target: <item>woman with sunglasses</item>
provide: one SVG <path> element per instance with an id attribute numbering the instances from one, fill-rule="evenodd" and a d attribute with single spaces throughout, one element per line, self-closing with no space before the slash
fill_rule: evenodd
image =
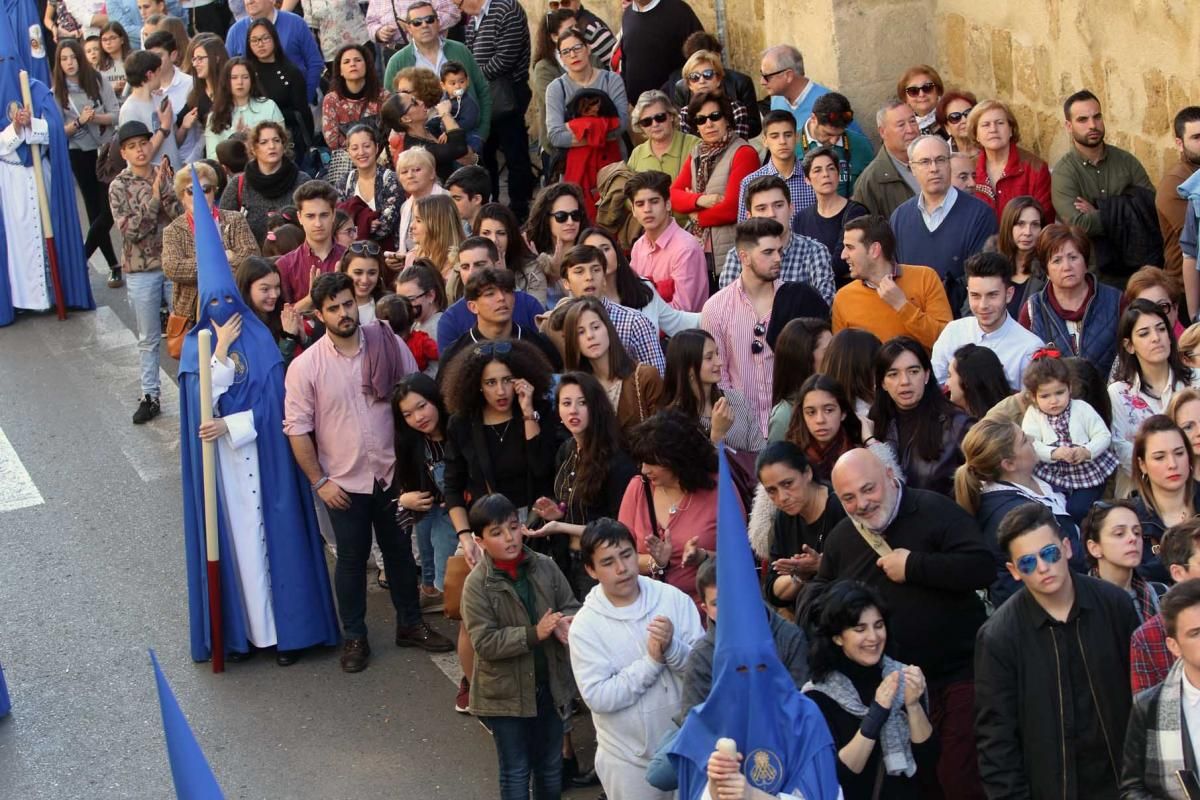
<path id="1" fill-rule="evenodd" d="M 378 164 L 379 144 L 375 127 L 369 124 L 360 123 L 351 127 L 345 135 L 346 153 L 351 168 L 341 186 L 339 207 L 347 212 L 364 238 L 373 240 L 386 249 L 394 249 L 396 229 L 399 221 L 401 188 L 395 172 Z"/>
<path id="2" fill-rule="evenodd" d="M 384 103 L 380 113 L 384 140 L 388 141 L 394 158 L 408 149 L 422 148 L 433 157 L 435 164 L 435 177 L 444 182 L 469 153 L 466 136 L 454 117 L 451 100 L 443 98 L 443 90 L 437 75 L 425 68 L 411 67 L 400 71 L 394 80 L 398 91 Z M 426 124 L 434 118 L 440 119 L 446 140 L 440 141 L 429 132 Z"/>
<path id="3" fill-rule="evenodd" d="M 757 425 L 756 416 L 745 397 L 737 389 L 720 387 L 722 362 L 716 341 L 707 331 L 698 328 L 683 331 L 671 338 L 666 353 L 667 365 L 664 379 L 663 408 L 677 410 L 697 422 L 714 444 L 724 439 L 726 445 L 738 452 L 759 452 L 765 444 Z"/>
<path id="4" fill-rule="evenodd" d="M 1187 387 L 1196 388 L 1195 372 L 1183 364 L 1170 326 L 1169 317 L 1159 306 L 1147 299 L 1138 299 L 1131 302 L 1121 317 L 1118 327 L 1119 348 L 1114 382 L 1107 388 L 1112 410 L 1112 446 L 1121 464 L 1117 485 L 1117 497 L 1127 497 L 1133 486 L 1133 446 L 1141 424 L 1151 416 L 1164 413 L 1175 392 Z"/>
<path id="5" fill-rule="evenodd" d="M 282 113 L 296 151 L 301 156 L 307 154 L 314 142 L 314 121 L 309 103 L 305 74 L 287 57 L 274 24 L 268 19 L 253 19 L 247 27 L 245 52 L 246 57 L 265 96 L 273 99 Z"/>
<path id="6" fill-rule="evenodd" d="M 912 337 L 900 336 L 882 344 L 875 361 L 876 393 L 870 416 L 875 436 L 891 445 L 905 474 L 905 481 L 908 486 L 949 495 L 953 492 L 954 471 L 962 462 L 961 442 L 974 419 L 946 399 L 933 377 L 932 366 L 925 348 Z"/>
<path id="7" fill-rule="evenodd" d="M 216 207 L 215 189 L 217 181 L 216 171 L 206 163 L 197 162 L 180 168 L 174 175 L 174 190 L 184 209 L 184 214 L 177 217 L 162 230 L 162 263 L 164 275 L 172 283 L 171 314 L 187 320 L 184 330 L 191 329 L 197 318 L 197 273 L 194 228 L 195 198 L 193 194 L 192 174 L 194 170 L 206 195 L 205 200 L 216 222 L 230 267 L 234 269 L 248 257 L 259 255 L 259 248 L 245 217 L 236 211 L 221 210 Z"/>
<path id="8" fill-rule="evenodd" d="M 1072 568 L 1081 573 L 1085 568 L 1078 526 L 1067 511 L 1066 498 L 1033 472 L 1038 462 L 1031 439 L 1016 423 L 985 418 L 973 425 L 962 441 L 964 463 L 956 470 L 954 478 L 954 495 L 956 502 L 976 519 L 995 561 L 997 578 L 988 589 L 988 600 L 997 608 L 1021 587 L 1005 567 L 1009 557 L 998 546 L 998 532 L 1002 521 L 1012 509 L 1034 501 L 1052 511 L 1064 535 L 1072 544 Z"/>
<path id="9" fill-rule="evenodd" d="M 685 330 L 699 328 L 700 313 L 682 311 L 667 304 L 658 293 L 653 284 L 634 272 L 615 235 L 607 230 L 598 227 L 587 229 L 580 234 L 579 241 L 583 244 L 597 248 L 606 256 L 606 269 L 603 295 L 613 302 L 636 310 L 643 314 L 662 335 L 669 337 Z"/>
<path id="10" fill-rule="evenodd" d="M 734 245 L 739 190 L 742 180 L 760 167 L 757 152 L 733 130 L 733 114 L 729 99 L 721 92 L 701 93 L 694 96 L 688 107 L 688 118 L 697 128 L 701 140 L 685 161 L 671 188 L 671 209 L 688 215 L 687 229 L 702 242 L 708 264 L 711 282 L 715 286 L 715 265 L 724 265 L 728 253 Z"/>
<path id="11" fill-rule="evenodd" d="M 1049 166 L 1034 154 L 1017 146 L 1020 141 L 1020 130 L 1016 119 L 1008 107 L 996 100 L 985 100 L 976 105 L 969 116 L 967 126 L 968 134 L 978 145 L 981 151 L 977 157 L 975 177 L 975 195 L 989 204 L 999 221 L 1008 202 L 1014 198 L 1024 196 L 1033 196 L 1043 208 L 1046 223 L 1054 221 Z"/>
<path id="12" fill-rule="evenodd" d="M 408 302 L 413 312 L 411 330 L 422 332 L 436 340 L 437 325 L 448 304 L 444 282 L 435 264 L 429 260 L 419 259 L 400 273 L 395 282 L 395 291 Z"/>
<path id="13" fill-rule="evenodd" d="M 561 290 L 558 286 L 561 259 L 565 252 L 578 243 L 579 235 L 586 222 L 584 195 L 578 185 L 565 182 L 557 182 L 544 187 L 535 197 L 522 233 L 527 243 L 538 255 L 540 268 L 547 278 L 548 283 L 547 298 L 551 305 L 561 298 Z"/>
<path id="14" fill-rule="evenodd" d="M 621 135 L 629 129 L 628 103 L 626 99 L 624 82 L 617 73 L 598 68 L 592 62 L 590 48 L 581 31 L 572 28 L 560 33 L 557 50 L 565 72 L 547 86 L 545 94 L 546 125 L 549 144 L 561 151 L 587 145 L 567 126 L 567 111 L 571 107 L 573 98 L 581 91 L 589 89 L 603 93 L 612 101 L 617 110 L 619 123 L 617 128 L 609 130 L 607 137 L 609 141 L 620 141 Z"/>
<path id="15" fill-rule="evenodd" d="M 968 131 L 968 117 L 978 101 L 973 93 L 959 90 L 951 90 L 942 95 L 936 106 L 936 122 L 943 130 L 948 140 L 952 153 L 962 153 L 973 158 L 979 154 L 979 147 Z"/>
<path id="16" fill-rule="evenodd" d="M 377 243 L 369 240 L 360 240 L 352 243 L 339 261 L 336 271 L 346 273 L 351 278 L 355 300 L 358 307 L 359 325 L 366 325 L 376 320 L 375 304 L 384 293 L 384 266 L 382 250 Z"/>
<path id="17" fill-rule="evenodd" d="M 635 147 L 627 160 L 628 167 L 635 172 L 658 171 L 668 175 L 674 180 L 678 175 L 687 156 L 701 142 L 697 137 L 678 128 L 680 111 L 666 94 L 658 90 L 648 90 L 639 97 L 632 113 L 633 126 L 645 137 L 645 141 Z M 686 220 L 686 216 L 676 213 L 677 220 Z"/>
<path id="18" fill-rule="evenodd" d="M 532 508 L 547 523 L 531 534 L 537 536 L 565 535 L 551 541 L 550 550 L 570 581 L 577 598 L 582 599 L 596 583 L 587 573 L 580 558 L 579 540 L 586 524 L 602 517 L 617 518 L 625 489 L 638 472 L 637 466 L 626 452 L 621 426 L 600 382 L 588 372 L 568 371 L 561 376 L 555 395 L 555 399 L 559 420 L 570 436 L 558 449 L 554 466 L 553 495 L 538 497 Z"/>
<path id="19" fill-rule="evenodd" d="M 1141 525 L 1134 503 L 1126 500 L 1117 500 L 1112 502 L 1099 502 L 1093 505 L 1082 523 L 1082 534 L 1090 576 L 1116 585 L 1129 595 L 1140 623 L 1144 623 L 1159 612 L 1159 599 L 1167 590 L 1167 584 L 1155 581 L 1147 581 L 1135 571 L 1141 565 L 1146 544 Z"/>
<path id="20" fill-rule="evenodd" d="M 1197 515 L 1196 482 L 1192 472 L 1193 454 L 1189 438 L 1171 418 L 1164 415 L 1154 415 L 1146 419 L 1139 428 L 1133 447 L 1134 473 L 1133 481 L 1137 494 L 1134 504 L 1146 542 L 1138 572 L 1146 579 L 1170 584 L 1169 573 L 1157 557 L 1158 544 L 1167 529 Z"/>
<path id="21" fill-rule="evenodd" d="M 1001 214 L 996 249 L 1013 263 L 1014 267 L 1012 283 L 1014 288 L 1013 296 L 1007 305 L 1009 314 L 1015 319 L 1019 317 L 1025 300 L 1043 289 L 1046 281 L 1045 272 L 1036 255 L 1036 246 L 1039 235 L 1045 223 L 1045 214 L 1041 205 L 1035 198 L 1026 195 L 1010 199 Z"/>
<path id="22" fill-rule="evenodd" d="M 897 98 L 910 107 L 916 116 L 922 134 L 932 134 L 947 138 L 947 134 L 937 120 L 937 105 L 944 91 L 944 87 L 941 77 L 933 67 L 923 64 L 918 64 L 906 70 L 897 83 Z"/>
<path id="23" fill-rule="evenodd" d="M 681 107 L 679 123 L 685 133 L 696 135 L 698 131 L 690 121 L 687 107 L 694 96 L 703 93 L 721 92 L 730 98 L 733 127 L 738 136 L 748 141 L 762 132 L 761 116 L 757 109 L 757 102 L 748 108 L 742 98 L 735 94 L 735 89 L 726 79 L 726 73 L 719 54 L 706 50 L 698 50 L 691 55 L 684 64 L 680 81 L 686 87 L 684 92 L 676 92 Z"/>
<path id="24" fill-rule="evenodd" d="M 514 274 L 517 289 L 533 296 L 545 307 L 548 297 L 547 278 L 543 268 L 544 261 L 533 252 L 521 233 L 519 220 L 509 207 L 501 203 L 486 203 L 479 210 L 474 223 L 474 234 L 492 241 L 501 255 L 499 265 Z"/>

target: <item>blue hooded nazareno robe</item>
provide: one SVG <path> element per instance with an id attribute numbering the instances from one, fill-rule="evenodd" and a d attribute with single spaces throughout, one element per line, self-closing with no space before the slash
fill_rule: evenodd
<path id="1" fill-rule="evenodd" d="M 91 311 L 95 306 L 90 284 L 76 199 L 75 180 L 71 170 L 67 139 L 61 114 L 53 94 L 48 87 L 49 75 L 45 57 L 33 58 L 28 31 L 40 25 L 33 0 L 3 0 L 5 11 L 4 19 L 0 21 L 0 112 L 6 112 L 12 102 L 23 103 L 18 73 L 22 69 L 29 71 L 34 116 L 45 120 L 49 129 L 50 143 L 42 152 L 43 162 L 48 158 L 50 169 L 48 196 L 60 277 L 66 307 Z M 0 213 L 0 326 L 11 324 L 15 317 L 8 277 L 7 244 L 3 215 Z M 32 169 L 32 149 L 26 143 L 17 150 L 23 164 Z M 9 123 L 6 115 L 0 123 L 6 127 Z"/>
<path id="2" fill-rule="evenodd" d="M 707 763 L 719 738 L 732 738 L 743 755 L 743 773 L 751 786 L 771 795 L 799 791 L 806 800 L 835 800 L 840 796 L 833 739 L 817 706 L 799 692 L 779 658 L 761 598 L 744 519 L 733 485 L 724 448 L 718 448 L 720 460 L 718 492 L 717 580 L 719 610 L 713 666 L 714 681 L 707 700 L 691 709 L 668 753 L 679 777 L 679 799 L 697 800 L 707 786 Z"/>
<path id="3" fill-rule="evenodd" d="M 201 444 L 197 434 L 201 419 L 199 387 L 197 333 L 214 322 L 224 324 L 235 312 L 242 315 L 241 333 L 229 350 L 238 374 L 232 386 L 217 401 L 220 415 L 253 410 L 271 590 L 279 650 L 295 650 L 317 645 L 335 645 L 340 635 L 309 483 L 296 463 L 283 430 L 284 369 L 281 354 L 271 332 L 243 300 L 235 284 L 219 234 L 198 181 L 193 172 L 199 319 L 184 341 L 179 370 L 180 422 L 185 534 L 192 658 L 200 662 L 211 657 L 206 561 Z M 227 652 L 247 652 L 250 647 L 236 568 L 231 557 L 231 533 L 221 491 L 217 492 L 224 645 Z"/>

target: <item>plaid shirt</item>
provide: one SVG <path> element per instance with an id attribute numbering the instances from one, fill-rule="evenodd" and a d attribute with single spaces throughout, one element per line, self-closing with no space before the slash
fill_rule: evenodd
<path id="1" fill-rule="evenodd" d="M 665 360 L 655 327 L 645 315 L 633 309 L 615 303 L 604 297 L 600 298 L 619 338 L 628 353 L 634 360 L 654 367 L 662 377 L 665 372 Z"/>
<path id="2" fill-rule="evenodd" d="M 836 290 L 831 255 L 826 246 L 813 238 L 793 233 L 790 241 L 781 254 L 780 280 L 787 282 L 803 282 L 813 287 L 827 304 L 831 305 Z M 742 274 L 742 266 L 736 248 L 729 251 L 719 280 L 719 285 L 722 289 L 735 281 Z"/>
<path id="3" fill-rule="evenodd" d="M 1176 659 L 1167 648 L 1165 628 L 1161 614 L 1156 614 L 1141 625 L 1132 635 L 1130 644 L 1131 688 L 1134 694 L 1162 683 Z"/>
<path id="4" fill-rule="evenodd" d="M 1035 475 L 1059 489 L 1073 490 L 1102 486 L 1120 464 L 1111 449 L 1106 449 L 1101 455 L 1078 464 L 1070 464 L 1065 461 L 1039 462 L 1034 469 Z M 1054 431 L 1056 439 L 1051 447 L 1077 446 L 1085 443 L 1075 443 L 1070 440 L 1070 405 L 1064 412 L 1056 416 L 1043 415 Z"/>
<path id="5" fill-rule="evenodd" d="M 767 161 L 762 167 L 746 176 L 742 181 L 739 187 L 738 208 L 738 222 L 744 221 L 748 215 L 745 203 L 745 188 L 756 178 L 768 175 L 780 177 L 784 180 L 788 187 L 791 201 L 793 218 L 802 211 L 816 203 L 815 193 L 804 176 L 799 159 L 795 161 L 792 174 L 786 178 L 779 173 L 772 160 L 768 157 Z"/>

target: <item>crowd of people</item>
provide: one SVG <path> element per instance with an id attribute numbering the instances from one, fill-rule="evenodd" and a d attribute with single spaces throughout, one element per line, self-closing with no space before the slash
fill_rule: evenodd
<path id="1" fill-rule="evenodd" d="M 215 330 L 214 422 L 184 435 L 222 443 L 223 503 L 259 505 L 228 520 L 243 618 L 225 644 L 233 661 L 270 648 L 281 667 L 340 639 L 342 670 L 359 673 L 371 662 L 365 617 L 369 562 L 397 611 L 396 645 L 456 652 L 464 673 L 453 707 L 483 719 L 495 737 L 502 798 L 558 797 L 564 787 L 600 783 L 611 800 L 669 797 L 677 784 L 663 760 L 687 711 L 704 702 L 714 673 L 718 453 L 726 454 L 761 571 L 764 606 L 781 661 L 827 727 L 842 795 L 855 798 L 1192 798 L 1200 749 L 1200 508 L 1200 282 L 1195 264 L 1200 225 L 1200 106 L 1177 110 L 1172 132 L 1181 159 L 1156 188 L 1135 156 L 1107 142 L 1100 98 L 1083 88 L 1062 100 L 1069 149 L 1053 166 L 1023 147 L 1018 121 L 1004 102 L 946 85 L 933 65 L 913 65 L 874 116 L 877 150 L 847 97 L 808 78 L 800 51 L 784 43 L 763 52 L 757 80 L 732 68 L 685 0 L 633 0 L 609 23 L 575 0 L 558 0 L 533 26 L 517 0 L 209 1 L 138 0 L 135 17 L 96 0 L 56 0 L 44 19 L 55 39 L 52 86 L 87 213 L 86 256 L 99 250 L 135 313 L 143 385 L 134 424 L 160 414 L 160 347 L 181 358 L 181 385 L 196 361 L 189 331 Z M 762 776 L 715 751 L 708 773 L 711 797 L 741 798 Z M 227 292 L 205 287 L 200 224 L 209 212 L 230 268 Z M 594 771 L 580 766 L 571 736 L 573 714 L 587 712 L 598 732 Z M 311 543 L 276 534 L 269 494 L 284 490 Z M 462 621 L 455 641 L 431 627 L 423 616 L 445 608 Z M 298 476 L 285 490 L 264 477 L 267 469 Z M 193 629 L 193 657 L 208 658 L 208 640 Z M 35 120 L 16 114 L 9 132 L 36 131 Z M 248 366 L 235 355 L 251 345 L 262 360 Z M 330 582 L 318 536 L 337 561 Z"/>

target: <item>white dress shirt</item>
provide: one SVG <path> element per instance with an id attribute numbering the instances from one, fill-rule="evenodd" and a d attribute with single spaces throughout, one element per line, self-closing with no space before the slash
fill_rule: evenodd
<path id="1" fill-rule="evenodd" d="M 967 344 L 975 344 L 993 350 L 1003 366 L 1006 378 L 1011 388 L 1016 391 L 1021 389 L 1021 377 L 1032 358 L 1032 354 L 1044 345 L 1041 339 L 1015 321 L 1010 315 L 1006 314 L 1003 324 L 994 332 L 984 332 L 974 315 L 951 321 L 943 330 L 934 344 L 931 356 L 935 376 L 939 384 L 944 384 L 948 378 L 949 364 L 958 349 Z"/>

